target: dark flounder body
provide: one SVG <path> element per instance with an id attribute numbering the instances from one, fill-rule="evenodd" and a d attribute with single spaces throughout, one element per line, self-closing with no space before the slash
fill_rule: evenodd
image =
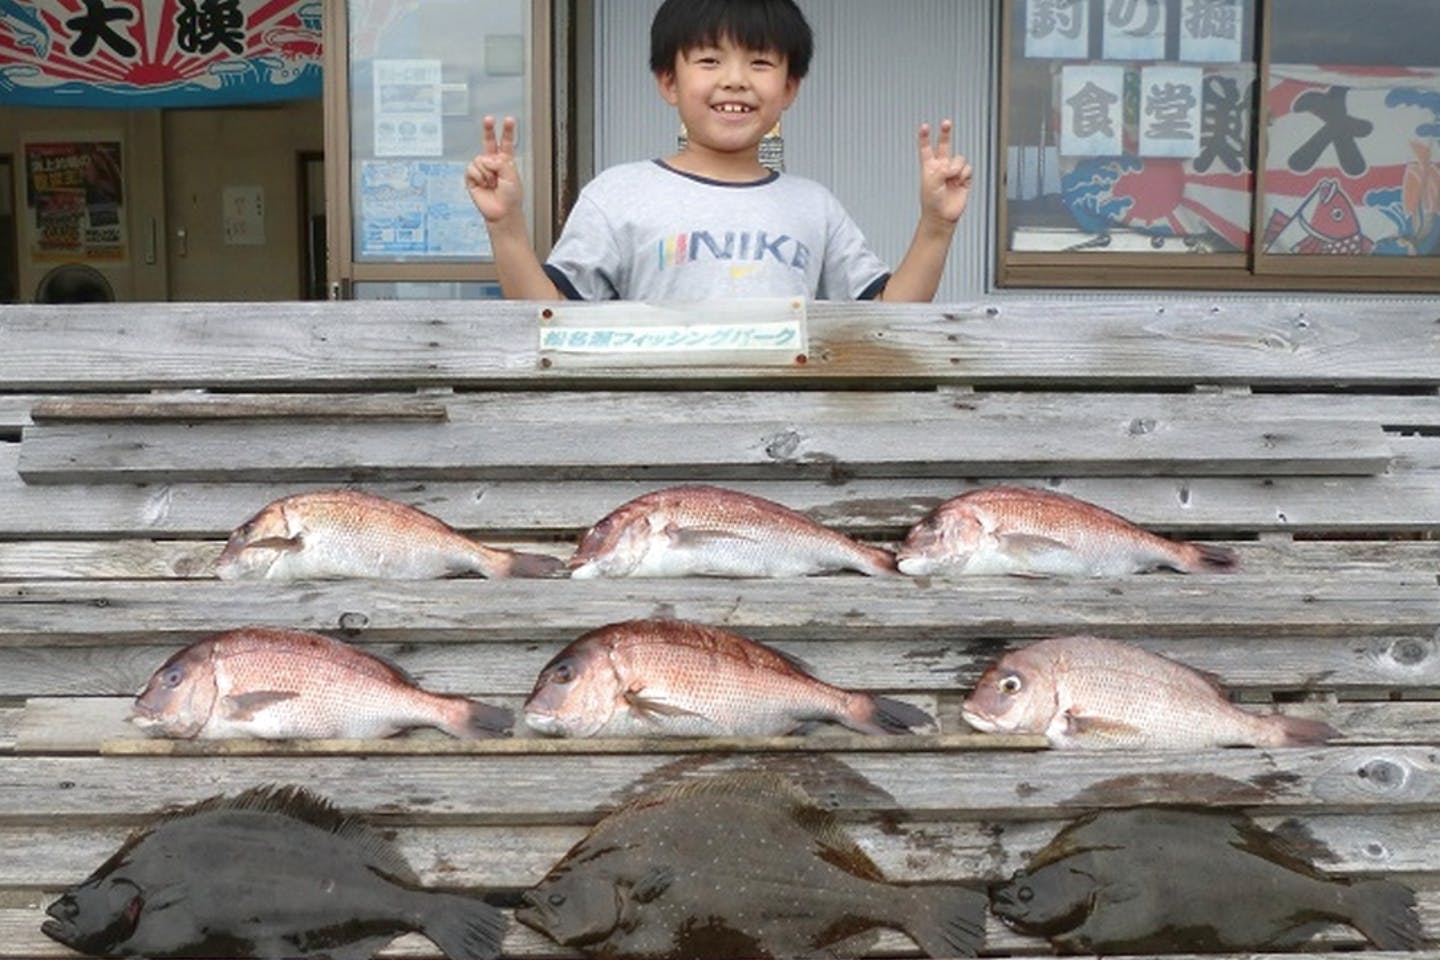
<path id="1" fill-rule="evenodd" d="M 490 960 L 498 955 L 505 921 L 496 908 L 474 898 L 424 890 L 407 864 L 389 844 L 362 824 L 298 787 L 252 789 L 232 799 L 218 798 L 200 803 L 131 838 L 94 873 L 49 906 L 42 932 L 75 950 L 102 957 L 220 957 L 366 960 L 402 933 L 419 932 L 433 941 L 452 960 Z"/>
<path id="2" fill-rule="evenodd" d="M 644 796 L 604 819 L 528 893 L 516 919 L 562 943 L 604 958 L 647 960 L 716 960 L 852 955 L 864 947 L 861 936 L 882 927 L 903 930 L 930 956 L 974 956 L 983 936 L 985 897 L 961 884 L 891 884 L 831 816 L 781 776 L 744 772 L 668 787 Z"/>
<path id="3" fill-rule="evenodd" d="M 1157 808 L 1095 813 L 1067 827 L 1007 882 L 991 889 L 992 908 L 1007 924 L 1024 933 L 1047 937 L 1060 952 L 1092 954 L 1226 952 L 1294 949 L 1332 922 L 1352 925 L 1381 950 L 1419 950 L 1424 940 L 1411 889 L 1389 880 L 1350 881 L 1327 878 L 1241 814 Z"/>

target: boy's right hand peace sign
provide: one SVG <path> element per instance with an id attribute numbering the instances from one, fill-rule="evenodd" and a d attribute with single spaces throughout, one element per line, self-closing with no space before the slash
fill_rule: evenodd
<path id="1" fill-rule="evenodd" d="M 523 205 L 523 190 L 514 157 L 516 122 L 513 117 L 504 117 L 501 135 L 497 142 L 495 117 L 486 115 L 483 120 L 483 152 L 474 157 L 466 170 L 465 184 L 473 203 L 488 223 L 501 221 L 521 210 Z"/>

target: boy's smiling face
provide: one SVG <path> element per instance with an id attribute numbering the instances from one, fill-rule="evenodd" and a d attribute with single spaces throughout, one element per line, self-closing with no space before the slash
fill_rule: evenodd
<path id="1" fill-rule="evenodd" d="M 749 50 L 724 37 L 715 44 L 692 48 L 679 53 L 672 72 L 656 75 L 661 96 L 677 110 L 688 134 L 685 169 L 695 173 L 757 175 L 764 172 L 757 159 L 760 140 L 773 128 L 798 93 L 799 80 L 790 75 L 785 57 L 777 52 Z"/>

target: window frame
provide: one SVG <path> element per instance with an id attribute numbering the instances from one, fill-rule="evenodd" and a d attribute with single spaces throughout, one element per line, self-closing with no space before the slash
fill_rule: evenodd
<path id="1" fill-rule="evenodd" d="M 354 250 L 355 200 L 353 192 L 350 99 L 350 69 L 348 0 L 324 0 L 325 31 L 324 70 L 324 101 L 327 226 L 327 285 L 331 299 L 350 299 L 356 283 L 499 283 L 498 269 L 493 259 L 397 260 L 356 259 Z M 533 171 L 524 186 L 532 211 L 531 240 L 537 250 L 548 250 L 553 238 L 553 200 L 555 177 L 553 169 L 554 122 L 551 48 L 552 18 L 550 0 L 525 0 L 529 7 L 526 52 L 530 81 L 531 116 L 517 118 L 528 132 Z"/>
<path id="2" fill-rule="evenodd" d="M 1013 27 L 1017 6 L 1029 0 L 1001 0 L 999 28 L 997 147 L 995 151 L 995 281 L 997 288 L 1104 288 L 1269 291 L 1403 292 L 1426 293 L 1440 292 L 1440 255 L 1414 257 L 1270 254 L 1260 252 L 1254 240 L 1263 235 L 1264 160 L 1268 152 L 1268 125 L 1259 120 L 1269 115 L 1268 82 L 1273 0 L 1254 0 L 1257 84 L 1251 131 L 1251 160 L 1254 178 L 1250 214 L 1251 249 L 1240 253 L 1126 254 L 1011 251 L 1007 151 L 1010 141 Z"/>

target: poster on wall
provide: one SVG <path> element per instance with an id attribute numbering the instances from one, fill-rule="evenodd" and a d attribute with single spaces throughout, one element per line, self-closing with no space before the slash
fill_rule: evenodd
<path id="1" fill-rule="evenodd" d="M 393 257 L 491 259 L 489 236 L 464 187 L 465 161 L 369 160 L 360 162 L 359 192 L 360 220 L 360 257 Z"/>
<path id="2" fill-rule="evenodd" d="M 26 205 L 30 222 L 30 258 L 35 263 L 80 260 L 124 261 L 127 256 L 123 197 L 122 144 L 119 138 L 93 141 L 33 142 L 24 143 Z"/>
<path id="3" fill-rule="evenodd" d="M 322 0 L 0 0 L 0 103 L 22 106 L 137 109 L 214 106 L 321 97 Z"/>
<path id="4" fill-rule="evenodd" d="M 1440 256 L 1440 68 L 1358 67 L 1276 64 L 1270 71 L 1268 153 L 1265 163 L 1265 228 L 1259 249 L 1277 255 L 1317 254 L 1419 256 Z"/>

